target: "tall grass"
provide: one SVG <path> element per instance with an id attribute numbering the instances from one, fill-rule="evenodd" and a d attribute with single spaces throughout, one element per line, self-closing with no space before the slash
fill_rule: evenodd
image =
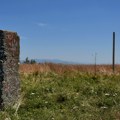
<path id="1" fill-rule="evenodd" d="M 21 64 L 20 67 L 20 73 L 26 73 L 41 72 L 48 72 L 52 71 L 56 73 L 62 74 L 67 71 L 82 72 L 87 73 L 85 72 L 90 73 L 95 73 L 95 65 L 89 64 L 91 65 L 87 64 L 89 65 L 80 64 L 82 65 L 74 65 L 58 64 L 48 63 L 45 63 L 41 64 Z M 112 74 L 112 65 L 97 65 L 96 68 L 97 71 L 96 71 L 99 75 L 99 73 Z M 120 73 L 120 65 L 116 65 L 115 68 L 115 73 L 118 74 Z"/>

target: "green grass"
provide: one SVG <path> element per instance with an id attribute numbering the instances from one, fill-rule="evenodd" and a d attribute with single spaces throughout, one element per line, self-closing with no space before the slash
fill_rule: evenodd
<path id="1" fill-rule="evenodd" d="M 112 75 L 111 76 L 105 75 L 99 75 L 95 76 L 91 74 L 75 72 L 66 72 L 62 75 L 51 72 L 47 73 L 37 73 L 37 72 L 32 74 L 26 75 L 21 74 L 21 89 L 22 87 L 21 93 L 23 97 L 21 98 L 22 100 L 21 104 L 16 114 L 14 109 L 7 109 L 4 111 L 0 113 L 0 118 L 3 120 L 6 118 L 11 118 L 11 120 L 119 120 L 120 118 L 120 76 L 116 76 Z"/>

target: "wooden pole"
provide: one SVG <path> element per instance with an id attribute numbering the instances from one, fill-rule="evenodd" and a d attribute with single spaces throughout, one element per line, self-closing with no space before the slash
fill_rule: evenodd
<path id="1" fill-rule="evenodd" d="M 95 76 L 97 72 L 97 66 L 96 61 L 97 63 L 97 53 L 95 53 Z"/>
<path id="2" fill-rule="evenodd" d="M 115 72 L 115 32 L 113 32 L 113 56 L 112 60 L 113 58 L 112 63 L 113 61 L 112 65 L 113 73 Z"/>

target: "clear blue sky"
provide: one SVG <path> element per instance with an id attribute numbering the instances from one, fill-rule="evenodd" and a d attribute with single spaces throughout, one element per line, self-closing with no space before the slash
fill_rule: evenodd
<path id="1" fill-rule="evenodd" d="M 112 51 L 112 32 L 115 31 L 116 33 L 116 62 L 120 64 L 120 0 L 0 0 L 0 29 L 6 30 L 17 31 L 21 38 L 21 52 L 20 59 L 24 60 L 27 56 L 32 59 L 36 58 L 41 59 L 45 58 L 50 59 L 58 59 L 82 63 L 94 63 L 94 57 L 95 51 L 97 54 L 97 63 L 111 63 Z"/>

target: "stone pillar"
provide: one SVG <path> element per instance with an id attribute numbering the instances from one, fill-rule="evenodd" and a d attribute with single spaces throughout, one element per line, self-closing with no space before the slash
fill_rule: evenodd
<path id="1" fill-rule="evenodd" d="M 18 101 L 19 97 L 20 88 L 19 73 L 18 71 L 19 67 L 19 48 L 20 50 L 19 41 L 19 37 L 16 32 L 4 31 L 0 30 L 0 108 L 12 106 Z"/>

